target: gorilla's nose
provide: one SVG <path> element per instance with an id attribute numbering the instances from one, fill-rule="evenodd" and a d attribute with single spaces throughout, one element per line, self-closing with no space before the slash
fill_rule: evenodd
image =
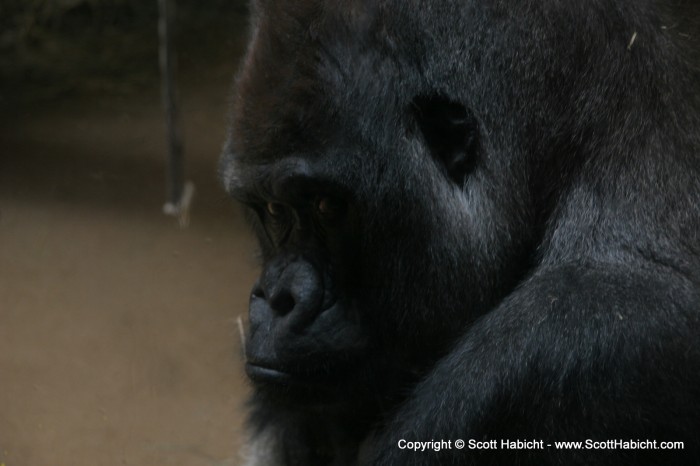
<path id="1" fill-rule="evenodd" d="M 322 277 L 312 264 L 302 259 L 297 259 L 283 264 L 268 266 L 253 291 L 253 297 L 264 299 L 273 314 L 273 318 L 278 318 L 286 316 L 293 321 L 295 325 L 307 324 L 314 319 L 321 310 L 324 292 Z"/>

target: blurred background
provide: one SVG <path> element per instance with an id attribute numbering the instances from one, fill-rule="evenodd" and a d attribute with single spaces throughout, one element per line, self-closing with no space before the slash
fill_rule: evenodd
<path id="1" fill-rule="evenodd" d="M 182 229 L 175 218 L 161 213 L 166 197 L 167 144 L 158 63 L 158 6 L 156 0 L 0 0 L 0 466 L 164 465 L 237 465 L 243 434 L 244 404 L 248 389 L 241 365 L 241 345 L 236 320 L 246 312 L 248 291 L 254 279 L 253 242 L 237 207 L 223 192 L 216 177 L 216 163 L 225 135 L 230 86 L 248 34 L 246 2 L 230 0 L 177 0 L 173 40 L 178 61 L 176 77 L 182 121 L 186 178 L 196 186 L 188 227 Z"/>

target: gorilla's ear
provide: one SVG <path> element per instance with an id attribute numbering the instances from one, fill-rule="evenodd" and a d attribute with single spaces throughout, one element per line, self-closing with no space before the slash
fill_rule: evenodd
<path id="1" fill-rule="evenodd" d="M 435 159 L 443 166 L 448 177 L 461 186 L 475 165 L 478 148 L 478 123 L 474 115 L 463 105 L 438 95 L 429 97 L 421 96 L 415 98 L 412 103 L 412 109 L 426 145 Z"/>

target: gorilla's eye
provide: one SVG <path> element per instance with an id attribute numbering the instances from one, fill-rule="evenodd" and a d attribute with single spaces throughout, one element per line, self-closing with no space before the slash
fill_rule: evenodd
<path id="1" fill-rule="evenodd" d="M 285 213 L 285 208 L 282 204 L 274 202 L 268 202 L 266 205 L 266 209 L 268 213 L 271 217 L 277 218 L 282 217 Z"/>
<path id="2" fill-rule="evenodd" d="M 264 229 L 266 235 L 271 244 L 278 246 L 286 241 L 292 228 L 293 218 L 293 213 L 292 209 L 282 203 L 274 202 L 267 202 L 264 208 L 264 212 L 258 210 Z"/>
<path id="3" fill-rule="evenodd" d="M 345 211 L 346 206 L 344 202 L 338 199 L 331 197 L 326 196 L 316 199 L 316 210 L 319 216 L 328 219 L 336 219 L 342 215 Z"/>

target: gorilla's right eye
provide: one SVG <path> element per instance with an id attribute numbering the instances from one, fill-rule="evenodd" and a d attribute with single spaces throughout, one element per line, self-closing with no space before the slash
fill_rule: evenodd
<path id="1" fill-rule="evenodd" d="M 286 209 L 281 203 L 271 202 L 266 203 L 266 211 L 271 217 L 278 218 L 282 217 L 285 213 Z"/>
<path id="2" fill-rule="evenodd" d="M 291 208 L 284 204 L 270 201 L 264 204 L 264 209 L 256 209 L 262 224 L 264 232 L 271 244 L 276 245 L 282 245 L 287 239 L 291 230 L 293 219 L 293 214 Z"/>

